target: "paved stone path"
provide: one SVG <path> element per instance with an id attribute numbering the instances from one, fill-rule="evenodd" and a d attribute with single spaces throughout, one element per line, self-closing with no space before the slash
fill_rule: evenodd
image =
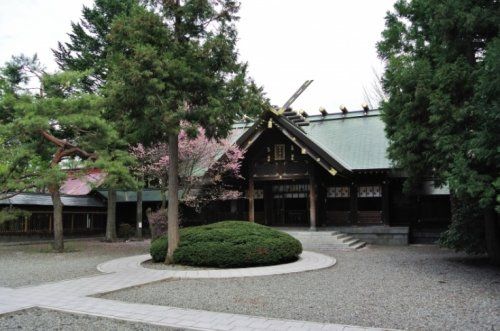
<path id="1" fill-rule="evenodd" d="M 0 315 L 33 307 L 38 307 L 80 314 L 85 314 L 172 327 L 196 330 L 349 330 L 381 330 L 343 325 L 290 320 L 274 319 L 262 317 L 159 306 L 129 303 L 90 297 L 89 296 L 166 279 L 195 278 L 220 278 L 257 276 L 298 272 L 325 268 L 335 265 L 335 259 L 321 254 L 310 252 L 303 252 L 299 261 L 278 266 L 217 270 L 157 270 L 143 268 L 140 263 L 150 258 L 149 254 L 113 260 L 99 265 L 98 269 L 106 274 L 13 289 L 0 287 Z"/>

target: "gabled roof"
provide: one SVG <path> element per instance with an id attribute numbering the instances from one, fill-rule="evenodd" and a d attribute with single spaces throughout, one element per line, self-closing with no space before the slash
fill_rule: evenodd
<path id="1" fill-rule="evenodd" d="M 373 110 L 364 115 L 364 111 L 348 113 L 345 117 L 341 114 L 334 114 L 323 117 L 319 115 L 309 117 L 310 125 L 304 128 L 308 136 L 319 145 L 321 146 L 333 156 L 343 161 L 349 169 L 354 170 L 385 169 L 391 169 L 391 163 L 387 156 L 388 141 L 385 135 L 385 125 L 382 120 L 379 111 Z"/>
<path id="2" fill-rule="evenodd" d="M 359 170 L 392 169 L 387 153 L 388 142 L 384 131 L 385 127 L 378 110 L 371 110 L 366 113 L 362 111 L 356 111 L 345 114 L 339 113 L 329 114 L 325 116 L 320 115 L 308 116 L 309 125 L 300 127 L 277 112 L 267 111 L 254 123 L 239 123 L 234 125 L 229 139 L 244 148 L 248 148 L 256 139 L 260 131 L 266 128 L 266 121 L 272 119 L 294 142 L 303 144 L 314 159 L 333 174 L 337 171 L 344 172 L 350 172 Z M 331 167 L 336 171 L 331 171 Z"/>
<path id="3" fill-rule="evenodd" d="M 0 205 L 24 205 L 47 206 L 52 206 L 52 202 L 50 194 L 38 193 L 20 193 L 8 199 L 0 200 Z M 105 204 L 101 201 L 91 196 L 61 196 L 61 199 L 64 206 L 71 207 L 105 207 Z"/>

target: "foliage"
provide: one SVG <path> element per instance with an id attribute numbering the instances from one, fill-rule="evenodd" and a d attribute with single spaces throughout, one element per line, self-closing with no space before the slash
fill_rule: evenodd
<path id="1" fill-rule="evenodd" d="M 147 214 L 148 222 L 150 226 L 151 236 L 152 240 L 154 240 L 167 232 L 167 213 L 163 208 L 153 212 L 148 208 Z"/>
<path id="2" fill-rule="evenodd" d="M 182 119 L 195 127 L 200 126 L 204 128 L 208 137 L 225 137 L 236 119 L 249 112 L 260 112 L 263 101 L 260 90 L 246 77 L 246 65 L 237 61 L 235 20 L 237 7 L 233 1 L 198 1 L 190 0 L 178 5 L 169 2 L 151 1 L 156 9 L 153 13 L 152 8 L 136 7 L 129 16 L 122 16 L 115 20 L 109 36 L 108 62 L 110 70 L 106 91 L 113 108 L 122 110 L 122 115 L 132 120 L 125 122 L 124 131 L 130 136 L 127 140 L 147 145 L 161 141 L 166 142 L 167 132 L 178 131 Z"/>
<path id="3" fill-rule="evenodd" d="M 439 242 L 442 246 L 457 250 L 458 251 L 464 251 L 469 254 L 480 254 L 485 252 L 486 246 L 485 248 L 484 233 L 485 229 L 481 211 L 477 204 L 471 201 L 462 200 L 460 204 L 454 206 L 454 211 L 452 217 L 452 222 L 448 230 L 442 234 Z"/>
<path id="4" fill-rule="evenodd" d="M 179 160 L 180 198 L 186 205 L 197 208 L 210 201 L 215 200 L 233 199 L 239 197 L 239 192 L 231 189 L 225 181 L 230 178 L 236 179 L 240 177 L 240 170 L 243 151 L 225 139 L 217 140 L 207 138 L 204 128 L 198 128 L 195 138 L 188 136 L 187 128 L 184 124 L 178 136 L 179 142 Z M 142 144 L 132 148 L 132 153 L 140 164 L 138 171 L 151 185 L 158 187 L 165 191 L 168 185 L 168 177 L 169 157 L 168 144 L 158 143 L 146 149 Z"/>
<path id="5" fill-rule="evenodd" d="M 20 192 L 33 189 L 50 191 L 54 207 L 54 226 L 55 246 L 58 251 L 63 251 L 62 230 L 62 205 L 59 191 L 68 174 L 67 164 L 78 164 L 79 168 L 72 171 L 72 176 L 82 176 L 86 174 L 87 169 L 99 168 L 108 175 L 107 181 L 117 177 L 116 173 L 120 174 L 120 180 L 133 179 L 128 173 L 130 154 L 117 152 L 124 144 L 114 127 L 103 118 L 103 98 L 85 92 L 83 81 L 85 73 L 67 71 L 50 75 L 45 72 L 36 57 L 16 56 L 0 70 L 0 79 L 3 89 L 0 95 L 0 149 L 3 153 L 3 161 L 0 167 L 0 196 L 12 192 Z M 29 86 L 34 83 L 39 83 L 36 95 Z M 36 82 L 30 78 L 37 77 Z"/>
<path id="6" fill-rule="evenodd" d="M 481 208 L 488 208 L 496 205 L 497 213 L 500 213 L 500 153 L 498 147 L 500 131 L 500 37 L 489 43 L 485 51 L 483 60 L 477 74 L 477 82 L 474 87 L 474 96 L 470 106 L 466 109 L 475 120 L 474 125 L 469 130 L 468 137 L 461 142 L 466 152 L 456 155 L 448 177 L 451 186 L 455 188 L 460 196 L 476 198 Z"/>
<path id="7" fill-rule="evenodd" d="M 286 233 L 258 224 L 240 221 L 225 221 L 212 224 L 180 229 L 181 243 L 174 255 L 174 263 L 195 266 L 205 266 L 225 268 L 280 264 L 295 261 L 302 252 L 302 247 L 299 241 Z M 164 262 L 167 244 L 167 237 L 161 237 L 152 243 L 150 251 L 155 262 Z"/>
<path id="8" fill-rule="evenodd" d="M 169 199 L 168 220 L 169 224 L 170 246 L 167 254 L 170 259 L 178 243 L 178 176 L 177 161 L 178 136 L 182 121 L 192 128 L 186 131 L 197 133 L 197 128 L 202 127 L 209 138 L 222 138 L 227 136 L 235 120 L 247 113 L 260 113 L 265 102 L 261 91 L 246 75 L 246 64 L 239 62 L 236 47 L 237 35 L 236 26 L 238 3 L 233 0 L 178 0 L 172 1 L 148 0 L 145 6 L 135 6 L 128 15 L 115 19 L 108 37 L 109 44 L 107 60 L 109 71 L 104 92 L 108 101 L 108 109 L 116 110 L 109 119 L 119 122 L 125 139 L 133 145 L 140 143 L 147 147 L 168 141 L 170 154 L 168 191 Z"/>
<path id="9" fill-rule="evenodd" d="M 112 153 L 108 153 L 109 149 L 122 143 L 113 127 L 102 119 L 102 100 L 98 97 L 83 92 L 81 82 L 82 74 L 75 72 L 63 72 L 51 75 L 39 70 L 39 65 L 35 59 L 22 56 L 13 58 L 2 70 L 2 79 L 8 82 L 0 101 L 3 117 L 0 125 L 1 149 L 7 153 L 4 158 L 0 170 L 2 189 L 18 191 L 30 188 L 44 188 L 54 186 L 59 187 L 66 177 L 66 172 L 63 166 L 55 166 L 67 159 L 76 158 L 80 160 L 80 164 L 96 166 L 95 162 L 99 154 L 99 166 L 105 169 L 118 166 L 118 163 L 113 163 Z M 28 81 L 28 72 L 37 72 L 41 79 L 39 94 L 33 94 L 19 84 Z"/>
<path id="10" fill-rule="evenodd" d="M 118 235 L 120 238 L 129 239 L 129 238 L 134 236 L 135 232 L 135 228 L 131 225 L 127 223 L 121 223 L 118 228 Z"/>
<path id="11" fill-rule="evenodd" d="M 92 8 L 84 6 L 82 12 L 83 17 L 80 22 L 71 24 L 71 32 L 68 34 L 71 41 L 63 43 L 59 42 L 57 49 L 53 50 L 54 55 L 57 63 L 62 70 L 80 71 L 89 71 L 83 80 L 84 89 L 89 92 L 95 92 L 105 83 L 108 71 L 106 60 L 108 43 L 106 39 L 111 27 L 112 22 L 116 17 L 127 14 L 133 6 L 137 5 L 138 0 L 95 0 Z"/>
<path id="12" fill-rule="evenodd" d="M 406 189 L 417 186 L 424 177 L 432 177 L 440 184 L 447 183 L 453 195 L 477 205 L 485 211 L 499 206 L 499 170 L 500 162 L 498 150 L 499 120 L 498 102 L 500 95 L 498 86 L 500 6 L 498 2 L 483 0 L 436 1 L 426 0 L 398 0 L 394 7 L 394 11 L 387 14 L 383 39 L 378 44 L 379 56 L 387 62 L 383 80 L 383 87 L 389 98 L 381 104 L 389 143 L 388 155 L 397 166 L 407 171 L 409 178 L 405 185 Z M 456 236 L 471 219 L 459 219 L 464 213 L 457 211 L 453 227 L 446 235 Z M 460 238 L 469 238 L 473 246 L 484 238 L 478 237 L 474 239 L 464 232 Z M 449 237 L 443 241 L 449 244 L 456 241 Z M 476 235 L 481 235 L 482 231 L 473 231 Z"/>
<path id="13" fill-rule="evenodd" d="M 30 217 L 31 213 L 28 211 L 16 208 L 15 208 L 11 206 L 0 209 L 0 224 L 1 224 L 5 222 L 16 220 L 21 218 Z"/>

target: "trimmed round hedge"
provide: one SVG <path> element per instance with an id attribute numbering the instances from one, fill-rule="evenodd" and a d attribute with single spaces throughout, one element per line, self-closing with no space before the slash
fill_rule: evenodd
<path id="1" fill-rule="evenodd" d="M 228 268 L 270 265 L 285 263 L 297 260 L 302 251 L 302 246 L 300 242 L 288 234 L 263 225 L 242 221 L 224 221 L 207 225 L 191 227 L 180 229 L 180 244 L 174 253 L 174 263 L 183 265 Z M 150 248 L 150 252 L 154 262 L 164 262 L 166 254 L 168 241 L 166 235 L 153 241 Z"/>

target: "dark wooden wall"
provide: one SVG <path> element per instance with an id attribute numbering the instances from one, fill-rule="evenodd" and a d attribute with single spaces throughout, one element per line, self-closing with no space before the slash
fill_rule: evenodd
<path id="1" fill-rule="evenodd" d="M 0 224 L 0 236 L 4 237 L 17 236 L 31 236 L 48 237 L 52 236 L 53 230 L 53 210 L 51 206 L 30 206 L 16 206 L 17 208 L 30 212 L 30 217 L 23 217 Z M 90 207 L 63 207 L 63 227 L 65 235 L 70 236 L 82 236 L 104 234 L 106 226 L 106 213 L 104 208 Z"/>

